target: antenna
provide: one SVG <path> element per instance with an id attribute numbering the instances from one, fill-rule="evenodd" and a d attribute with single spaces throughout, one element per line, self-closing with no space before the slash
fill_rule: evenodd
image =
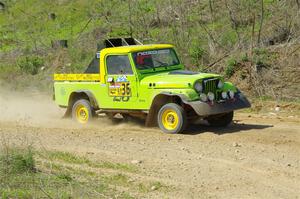
<path id="1" fill-rule="evenodd" d="M 143 45 L 143 43 L 138 40 L 134 38 L 134 41 L 140 45 Z"/>

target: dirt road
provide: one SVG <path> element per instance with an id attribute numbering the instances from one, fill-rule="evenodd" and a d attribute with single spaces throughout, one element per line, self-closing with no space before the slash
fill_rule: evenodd
<path id="1" fill-rule="evenodd" d="M 300 121 L 299 117 L 280 118 L 274 115 L 259 115 L 244 113 L 236 114 L 234 123 L 225 129 L 212 128 L 203 124 L 191 125 L 185 134 L 172 135 L 164 134 L 157 128 L 145 128 L 142 124 L 134 122 L 114 124 L 104 118 L 97 119 L 91 126 L 81 127 L 68 120 L 57 119 L 62 115 L 57 110 L 56 106 L 50 103 L 48 109 L 53 111 L 32 116 L 32 112 L 41 113 L 43 109 L 39 106 L 40 100 L 34 107 L 28 106 L 23 109 L 26 114 L 14 118 L 6 111 L 10 108 L 0 110 L 7 116 L 0 119 L 0 129 L 1 139 L 8 139 L 12 142 L 18 144 L 28 143 L 37 148 L 66 151 L 86 156 L 93 159 L 131 164 L 134 159 L 142 162 L 137 164 L 141 172 L 137 174 L 132 174 L 132 178 L 157 180 L 173 188 L 168 193 L 153 193 L 149 198 L 191 198 L 300 198 Z M 17 108 L 19 103 L 14 103 Z"/>

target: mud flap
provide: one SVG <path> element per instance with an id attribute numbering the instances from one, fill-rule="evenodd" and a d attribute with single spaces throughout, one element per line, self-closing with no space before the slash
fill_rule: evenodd
<path id="1" fill-rule="evenodd" d="M 72 109 L 68 107 L 66 110 L 65 114 L 64 114 L 63 118 L 70 118 L 71 116 Z"/>

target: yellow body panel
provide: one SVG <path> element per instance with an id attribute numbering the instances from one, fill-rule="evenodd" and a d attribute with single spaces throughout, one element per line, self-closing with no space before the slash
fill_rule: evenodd
<path id="1" fill-rule="evenodd" d="M 100 71 L 106 71 L 105 67 L 105 63 L 101 60 L 105 60 L 105 57 L 110 54 L 126 54 L 134 52 L 142 51 L 159 49 L 170 48 L 174 48 L 174 46 L 169 44 L 153 44 L 149 45 L 140 45 L 124 46 L 116 47 L 106 48 L 100 51 Z M 101 83 L 105 83 L 105 73 L 101 73 L 101 77 L 100 79 Z"/>
<path id="2" fill-rule="evenodd" d="M 133 52 L 149 50 L 161 49 L 166 48 L 172 48 L 175 46 L 168 44 L 153 44 L 149 45 L 142 45 L 122 46 L 118 47 L 104 48 L 104 49 L 100 51 L 100 61 L 101 59 L 100 66 L 100 71 L 106 71 L 105 68 L 105 63 L 101 60 L 105 60 L 105 57 L 110 54 L 125 54 Z M 100 74 L 54 74 L 54 81 L 100 81 L 101 83 L 105 83 L 105 72 L 104 72 Z"/>
<path id="3" fill-rule="evenodd" d="M 151 50 L 167 48 L 174 48 L 174 46 L 169 44 L 151 44 L 149 45 L 138 45 L 126 46 L 114 47 L 106 48 L 102 50 L 101 49 L 101 53 L 105 54 L 110 53 L 128 53 L 142 51 Z"/>
<path id="4" fill-rule="evenodd" d="M 54 74 L 54 81 L 100 81 L 100 74 Z"/>

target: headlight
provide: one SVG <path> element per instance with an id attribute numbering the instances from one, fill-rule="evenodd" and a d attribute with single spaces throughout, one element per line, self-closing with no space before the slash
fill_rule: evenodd
<path id="1" fill-rule="evenodd" d="M 230 90 L 228 92 L 229 97 L 232 99 L 234 98 L 234 92 Z"/>
<path id="2" fill-rule="evenodd" d="M 228 95 L 227 96 L 227 92 L 222 92 L 222 94 L 221 94 L 223 99 L 227 99 Z"/>
<path id="3" fill-rule="evenodd" d="M 217 87 L 220 89 L 223 88 L 224 82 L 223 84 L 222 80 L 219 80 L 218 83 Z"/>
<path id="4" fill-rule="evenodd" d="M 195 90 L 198 92 L 202 92 L 203 90 L 202 84 L 200 82 L 196 82 L 194 85 Z"/>
<path id="5" fill-rule="evenodd" d="M 210 101 L 212 101 L 216 98 L 215 97 L 214 93 L 210 92 L 208 92 L 207 96 Z"/>
<path id="6" fill-rule="evenodd" d="M 200 96 L 201 101 L 206 102 L 207 100 L 207 95 L 203 93 L 201 93 Z"/>

